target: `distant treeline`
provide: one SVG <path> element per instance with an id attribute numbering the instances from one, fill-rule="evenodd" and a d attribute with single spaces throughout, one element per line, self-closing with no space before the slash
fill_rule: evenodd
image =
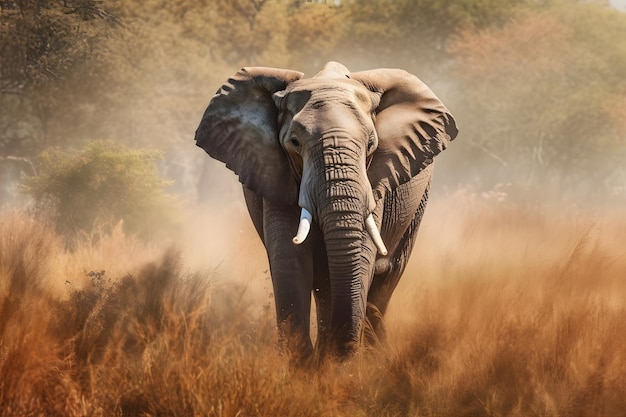
<path id="1" fill-rule="evenodd" d="M 133 0 L 122 2 L 110 0 L 24 0 L 0 2 L 0 156 L 30 159 L 45 148 L 75 146 L 94 139 L 112 139 L 129 145 L 161 148 L 165 151 L 164 172 L 184 188 L 192 187 L 204 160 L 193 148 L 192 136 L 206 103 L 223 80 L 241 66 L 257 65 L 295 68 L 311 76 L 328 60 L 338 60 L 353 70 L 381 67 L 399 67 L 414 73 L 431 86 L 456 116 L 462 131 L 439 176 L 447 185 L 468 184 L 487 189 L 507 182 L 516 187 L 568 189 L 575 188 L 608 196 L 626 193 L 626 87 L 622 79 L 626 71 L 626 15 L 610 8 L 606 2 L 563 0 L 461 0 L 442 2 L 423 0 L 352 0 L 317 2 L 286 0 Z M 14 175 L 1 174 L 2 190 Z"/>

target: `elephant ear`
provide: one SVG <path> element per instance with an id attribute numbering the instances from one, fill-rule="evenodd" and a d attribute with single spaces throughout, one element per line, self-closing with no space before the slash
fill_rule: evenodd
<path id="1" fill-rule="evenodd" d="M 359 81 L 371 91 L 380 95 L 380 102 L 376 109 L 374 122 L 379 141 L 378 148 L 374 154 L 368 172 L 376 199 L 380 199 L 386 190 L 390 191 L 407 182 L 431 163 L 434 157 L 446 148 L 449 142 L 455 138 L 458 132 L 455 121 L 449 111 L 435 95 L 421 80 L 405 71 L 396 69 L 378 69 L 350 74 L 350 78 Z"/>
<path id="2" fill-rule="evenodd" d="M 278 204 L 297 204 L 298 192 L 298 185 L 293 177 L 288 160 L 278 140 L 278 110 L 272 98 L 272 94 L 285 89 L 288 84 L 301 78 L 303 74 L 299 72 L 281 69 L 258 67 L 242 68 L 226 82 L 211 100 L 203 116 L 195 135 L 196 145 L 202 148 L 212 157 L 225 163 L 227 167 L 237 174 L 241 183 L 254 192 Z"/>

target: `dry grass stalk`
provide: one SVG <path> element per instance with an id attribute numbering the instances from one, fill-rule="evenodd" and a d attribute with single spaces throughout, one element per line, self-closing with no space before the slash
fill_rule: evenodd
<path id="1" fill-rule="evenodd" d="M 413 261 L 392 302 L 388 317 L 389 339 L 386 348 L 364 348 L 348 363 L 325 363 L 318 369 L 293 369 L 277 350 L 272 311 L 258 309 L 263 301 L 238 283 L 217 285 L 210 273 L 187 272 L 177 251 L 158 252 L 118 233 L 100 241 L 100 247 L 80 247 L 72 253 L 65 252 L 54 232 L 22 215 L 5 215 L 0 221 L 0 416 L 437 416 L 614 416 L 626 411 L 626 256 L 623 243 L 626 221 L 619 212 L 595 216 L 559 207 L 527 208 L 458 193 L 429 206 Z M 97 263 L 96 269 L 88 276 L 90 262 Z"/>

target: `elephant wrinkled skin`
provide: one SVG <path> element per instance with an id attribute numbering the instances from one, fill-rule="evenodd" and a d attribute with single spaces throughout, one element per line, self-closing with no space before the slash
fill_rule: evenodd
<path id="1" fill-rule="evenodd" d="M 427 86 L 413 75 L 398 69 L 379 69 L 352 73 L 340 63 L 330 62 L 314 77 L 305 79 L 302 73 L 290 70 L 259 67 L 243 68 L 230 78 L 210 101 L 196 133 L 196 144 L 236 173 L 243 185 L 246 204 L 255 227 L 267 250 L 274 290 L 277 319 L 282 340 L 287 350 L 301 358 L 310 357 L 314 350 L 310 335 L 311 293 L 316 301 L 318 334 L 316 345 L 319 354 L 346 355 L 355 349 L 362 336 L 366 318 L 371 326 L 370 336 L 376 340 L 383 332 L 382 319 L 390 298 L 407 263 L 428 197 L 434 158 L 458 135 L 455 121 L 447 109 Z"/>

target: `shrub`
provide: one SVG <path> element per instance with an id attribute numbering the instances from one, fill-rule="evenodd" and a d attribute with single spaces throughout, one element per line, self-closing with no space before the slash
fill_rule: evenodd
<path id="1" fill-rule="evenodd" d="M 173 200 L 165 191 L 168 182 L 161 178 L 154 163 L 161 156 L 157 151 L 142 149 L 131 149 L 110 141 L 92 141 L 81 150 L 64 151 L 59 149 L 45 150 L 36 161 L 37 174 L 26 178 L 22 185 L 22 191 L 34 198 L 36 214 L 50 220 L 58 232 L 70 239 L 83 235 L 97 236 L 103 232 L 108 233 L 116 223 L 123 221 L 125 231 L 145 237 L 150 237 L 174 222 L 173 209 Z"/>

